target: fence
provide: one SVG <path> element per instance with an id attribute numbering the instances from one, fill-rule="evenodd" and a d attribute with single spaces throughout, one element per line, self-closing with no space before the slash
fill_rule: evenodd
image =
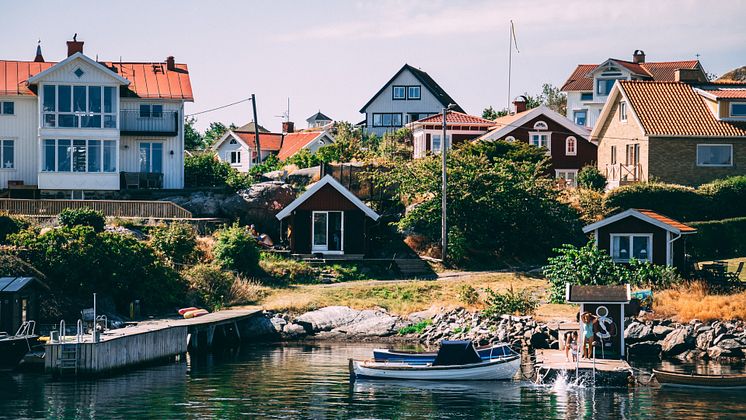
<path id="1" fill-rule="evenodd" d="M 63 210 L 67 208 L 77 209 L 87 207 L 102 212 L 105 216 L 114 217 L 161 218 L 167 219 L 172 218 L 192 218 L 192 213 L 170 201 L 141 201 L 119 200 L 60 200 L 30 199 L 0 199 L 0 212 L 6 212 L 12 214 L 31 216 L 56 216 Z"/>

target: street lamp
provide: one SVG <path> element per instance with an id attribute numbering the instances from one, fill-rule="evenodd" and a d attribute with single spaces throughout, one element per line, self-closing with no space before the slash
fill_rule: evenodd
<path id="1" fill-rule="evenodd" d="M 441 217 L 442 221 L 441 228 L 441 243 L 442 247 L 441 256 L 441 261 L 445 264 L 447 252 L 447 233 L 446 214 L 447 202 L 446 198 L 447 184 L 447 152 L 448 148 L 447 131 L 447 113 L 456 108 L 456 105 L 452 103 L 442 109 L 442 114 L 443 118 L 442 123 L 441 153 L 442 161 L 442 212 Z"/>

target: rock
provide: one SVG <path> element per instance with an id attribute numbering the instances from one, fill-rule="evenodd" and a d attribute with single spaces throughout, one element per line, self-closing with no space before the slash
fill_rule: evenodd
<path id="1" fill-rule="evenodd" d="M 632 322 L 626 327 L 624 334 L 625 338 L 625 342 L 630 343 L 640 342 L 649 340 L 654 338 L 653 329 L 648 325 L 642 323 L 636 322 Z"/>
<path id="2" fill-rule="evenodd" d="M 263 337 L 277 335 L 277 331 L 271 320 L 265 316 L 254 316 L 247 321 L 245 328 L 240 331 L 242 336 Z"/>
<path id="3" fill-rule="evenodd" d="M 432 320 L 437 310 L 431 309 L 412 313 L 408 315 L 407 319 L 413 323 L 421 322 L 427 320 Z"/>
<path id="4" fill-rule="evenodd" d="M 661 325 L 657 325 L 653 327 L 653 333 L 657 339 L 662 339 L 666 337 L 672 330 L 673 332 L 673 328 L 666 326 Z"/>
<path id="5" fill-rule="evenodd" d="M 295 319 L 295 323 L 302 325 L 308 333 L 316 333 L 322 331 L 329 331 L 352 322 L 354 322 L 361 312 L 345 306 L 330 306 L 303 314 Z"/>
<path id="6" fill-rule="evenodd" d="M 240 201 L 234 203 L 240 207 L 242 213 L 240 218 L 243 223 L 254 223 L 264 231 L 273 233 L 276 232 L 279 225 L 275 217 L 278 212 L 295 200 L 296 194 L 293 188 L 289 185 L 282 182 L 272 181 L 253 184 L 249 189 L 238 191 L 236 196 Z"/>
<path id="7" fill-rule="evenodd" d="M 697 335 L 696 340 L 696 348 L 706 351 L 710 347 L 712 346 L 713 342 L 713 330 L 711 329 L 701 333 Z"/>
<path id="8" fill-rule="evenodd" d="M 366 336 L 370 337 L 375 336 L 385 336 L 390 335 L 396 332 L 396 327 L 400 318 L 378 311 L 362 311 L 359 317 L 351 323 L 336 328 L 331 332 L 337 332 L 345 334 L 349 336 Z"/>
<path id="9" fill-rule="evenodd" d="M 283 326 L 282 334 L 288 338 L 297 338 L 306 335 L 306 329 L 301 325 L 293 323 L 290 323 Z"/>
<path id="10" fill-rule="evenodd" d="M 736 353 L 740 352 L 743 347 L 744 347 L 741 343 L 736 340 L 732 338 L 726 338 L 719 341 L 716 345 L 721 348 Z"/>
<path id="11" fill-rule="evenodd" d="M 634 357 L 645 358 L 659 358 L 661 351 L 661 344 L 655 341 L 645 341 L 632 344 L 628 347 L 629 355 Z"/>
<path id="12" fill-rule="evenodd" d="M 286 320 L 280 317 L 276 316 L 272 318 L 271 317 L 270 321 L 277 332 L 279 333 L 283 331 L 283 327 L 288 324 Z"/>
<path id="13" fill-rule="evenodd" d="M 661 343 L 661 350 L 664 355 L 669 356 L 675 356 L 683 352 L 692 348 L 694 344 L 694 339 L 687 328 L 678 328 L 671 332 Z"/>
<path id="14" fill-rule="evenodd" d="M 732 352 L 721 347 L 717 346 L 713 346 L 707 349 L 707 354 L 710 359 L 716 360 L 721 358 L 732 357 Z"/>

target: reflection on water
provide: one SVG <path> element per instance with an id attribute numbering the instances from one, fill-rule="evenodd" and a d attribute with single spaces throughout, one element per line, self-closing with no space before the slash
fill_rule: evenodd
<path id="1" fill-rule="evenodd" d="M 742 391 L 721 392 L 696 390 L 624 389 L 600 389 L 565 382 L 544 386 L 536 386 L 525 382 L 443 383 L 437 382 L 349 381 L 348 358 L 368 358 L 375 345 L 347 344 L 295 344 L 250 346 L 222 353 L 191 357 L 185 361 L 94 381 L 76 381 L 58 382 L 39 374 L 17 374 L 0 376 L 0 417 L 9 418 L 236 418 L 245 417 L 304 418 L 573 418 L 706 418 L 746 416 L 746 406 Z M 703 368 L 693 366 L 673 366 L 678 370 Z"/>

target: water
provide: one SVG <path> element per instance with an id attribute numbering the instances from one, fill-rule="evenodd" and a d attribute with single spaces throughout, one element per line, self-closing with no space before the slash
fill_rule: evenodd
<path id="1" fill-rule="evenodd" d="M 538 387 L 527 382 L 476 383 L 455 383 L 358 381 L 350 385 L 347 358 L 368 358 L 375 344 L 318 344 L 266 345 L 245 347 L 236 352 L 205 356 L 94 381 L 54 381 L 41 374 L 16 374 L 0 376 L 0 417 L 5 418 L 238 418 L 353 418 L 362 419 L 417 418 L 499 418 L 503 419 L 648 418 L 746 418 L 746 391 L 661 390 L 648 388 L 628 389 L 600 389 L 567 380 Z"/>

